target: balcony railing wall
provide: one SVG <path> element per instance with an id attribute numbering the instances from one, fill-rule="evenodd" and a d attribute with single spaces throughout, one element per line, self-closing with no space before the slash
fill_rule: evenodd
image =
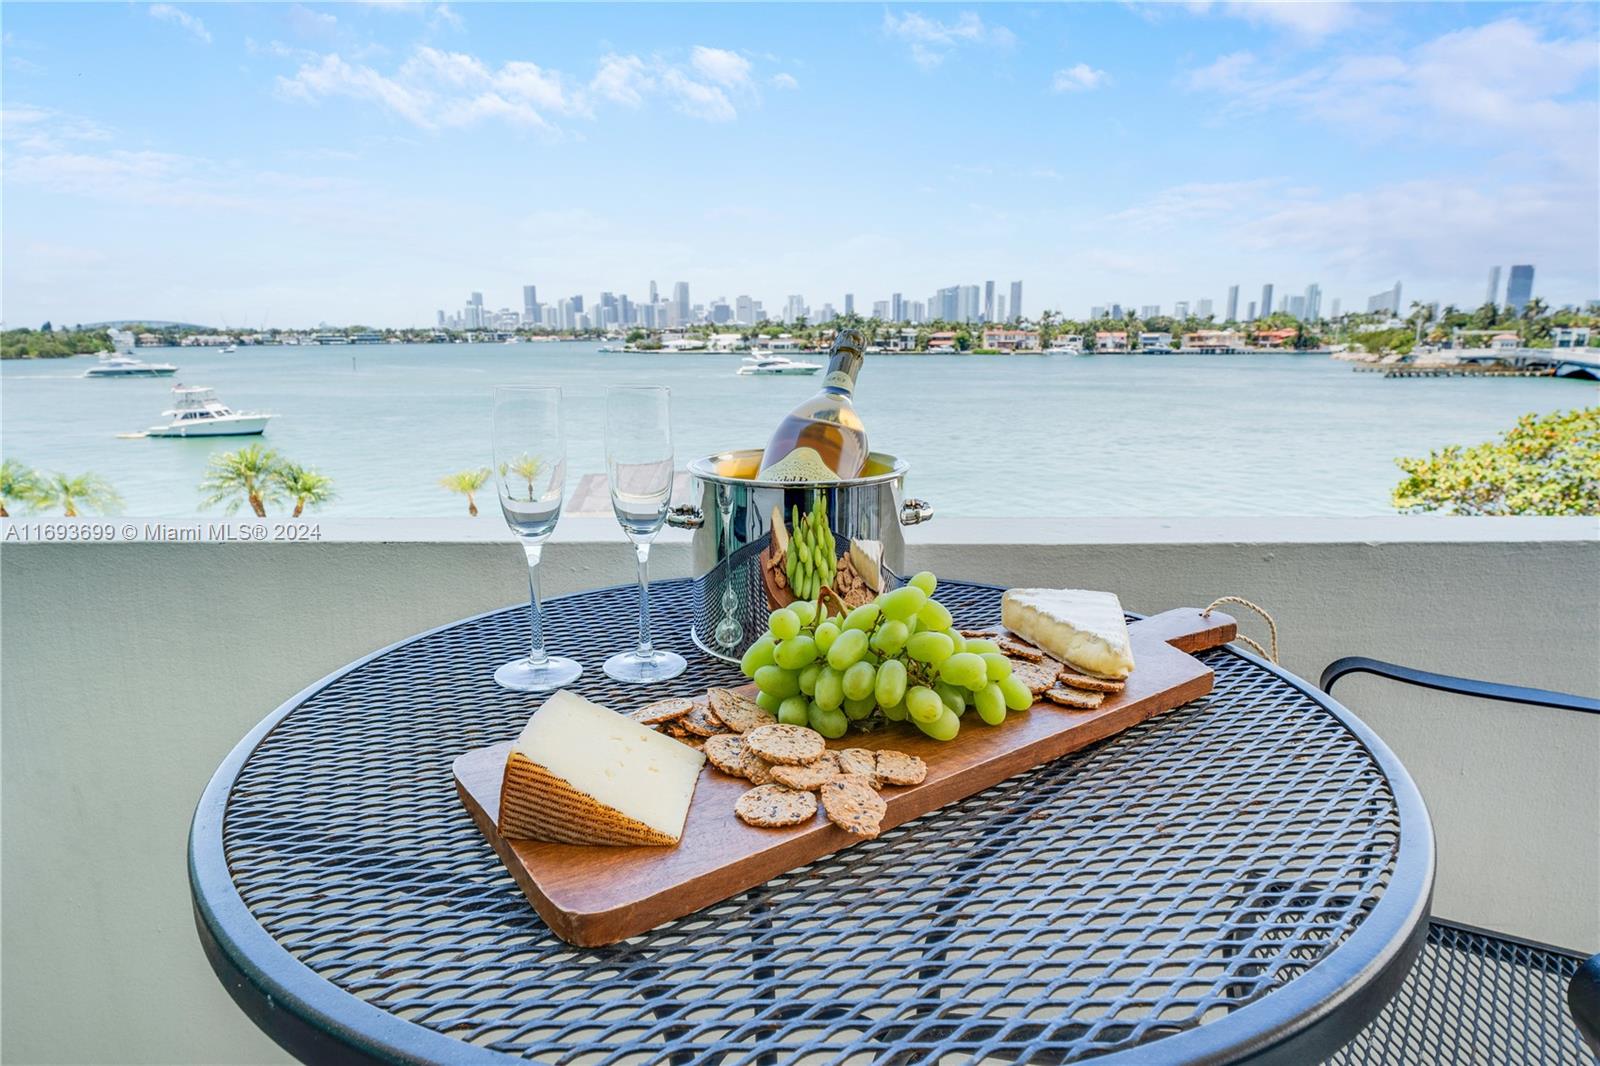
<path id="1" fill-rule="evenodd" d="M 184 860 L 187 822 L 206 779 L 237 739 L 288 695 L 356 657 L 433 625 L 517 601 L 525 594 L 520 553 L 495 521 L 323 522 L 319 544 L 16 545 L 0 548 L 0 698 L 3 702 L 3 972 L 6 1006 L 0 1057 L 8 1061 L 276 1062 L 284 1058 L 233 1006 L 206 967 L 192 929 Z M 1154 611 L 1236 593 L 1269 607 L 1282 627 L 1285 666 L 1309 678 L 1338 655 L 1365 654 L 1447 672 L 1591 694 L 1600 693 L 1600 549 L 1592 520 L 1367 519 L 1363 520 L 941 520 L 909 531 L 911 564 L 971 580 L 1118 589 L 1129 610 Z M 1393 746 L 1422 788 L 1439 835 L 1438 915 L 1591 951 L 1600 949 L 1600 717 L 1465 702 L 1356 677 L 1338 694 Z M 631 580 L 632 560 L 612 522 L 569 519 L 546 554 L 547 595 Z M 660 578 L 688 573 L 687 538 L 666 536 L 651 567 Z"/>

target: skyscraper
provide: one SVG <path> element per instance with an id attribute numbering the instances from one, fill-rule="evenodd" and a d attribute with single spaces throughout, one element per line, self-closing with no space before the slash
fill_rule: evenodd
<path id="1" fill-rule="evenodd" d="M 1177 301 L 1174 306 L 1173 317 L 1179 320 L 1183 320 L 1189 318 L 1190 306 L 1187 301 Z"/>
<path id="2" fill-rule="evenodd" d="M 854 293 L 846 293 L 844 296 L 844 313 L 847 315 L 853 315 L 855 311 Z"/>
<path id="3" fill-rule="evenodd" d="M 1513 265 L 1510 269 L 1506 292 L 1506 305 L 1520 314 L 1533 295 L 1534 265 Z"/>
<path id="4" fill-rule="evenodd" d="M 1226 321 L 1237 321 L 1239 285 L 1236 284 L 1229 286 L 1226 309 Z"/>
<path id="5" fill-rule="evenodd" d="M 522 289 L 523 301 L 523 323 L 530 325 L 535 324 L 537 320 L 537 298 L 536 285 L 524 285 Z"/>
<path id="6" fill-rule="evenodd" d="M 1260 313 L 1261 317 L 1268 317 L 1272 312 L 1273 290 L 1272 283 L 1263 284 L 1260 306 Z"/>
<path id="7" fill-rule="evenodd" d="M 1492 306 L 1497 306 L 1500 285 L 1501 267 L 1497 265 L 1490 268 L 1487 292 L 1485 303 Z"/>
<path id="8" fill-rule="evenodd" d="M 657 283 L 653 280 L 649 282 L 649 304 L 654 305 L 659 302 Z"/>
<path id="9" fill-rule="evenodd" d="M 1009 320 L 1016 320 L 1022 318 L 1022 282 L 1018 280 L 1010 283 L 1010 292 L 1008 307 Z"/>
<path id="10" fill-rule="evenodd" d="M 1383 291 L 1369 297 L 1367 307 L 1368 313 L 1386 312 L 1397 315 L 1401 307 L 1401 284 L 1398 280 L 1392 289 Z"/>
<path id="11" fill-rule="evenodd" d="M 1302 295 L 1292 295 L 1287 298 L 1287 311 L 1289 315 L 1297 320 L 1304 320 L 1306 316 L 1307 298 Z"/>
<path id="12" fill-rule="evenodd" d="M 1330 319 L 1336 320 L 1340 317 L 1341 309 L 1341 299 L 1336 297 L 1331 301 Z"/>
<path id="13" fill-rule="evenodd" d="M 688 283 L 680 281 L 674 284 L 673 299 L 679 323 L 685 324 L 691 321 L 690 315 L 691 311 L 689 289 Z"/>
<path id="14" fill-rule="evenodd" d="M 976 322 L 980 316 L 980 290 L 977 285 L 959 286 L 959 295 L 958 314 L 961 321 L 966 322 Z"/>
<path id="15" fill-rule="evenodd" d="M 1140 311 L 1140 317 L 1143 319 L 1149 319 L 1159 317 L 1160 313 L 1160 305 L 1142 305 Z"/>
<path id="16" fill-rule="evenodd" d="M 1211 317 L 1213 314 L 1213 301 L 1210 299 L 1199 299 L 1195 306 L 1195 316 L 1202 319 Z"/>
<path id="17" fill-rule="evenodd" d="M 470 329 L 478 329 L 483 327 L 483 298 L 481 292 L 472 292 L 466 305 L 465 320 L 466 327 Z"/>
<path id="18" fill-rule="evenodd" d="M 904 303 L 902 294 L 897 292 L 892 294 L 889 303 L 889 321 L 898 322 L 904 320 Z"/>
<path id="19" fill-rule="evenodd" d="M 983 315 L 986 322 L 995 322 L 995 284 L 994 280 L 987 280 L 984 287 L 984 302 Z"/>
<path id="20" fill-rule="evenodd" d="M 735 304 L 734 321 L 744 325 L 753 325 L 757 320 L 755 313 L 755 302 L 748 294 L 736 296 Z M 849 299 L 847 295 L 847 309 L 849 305 Z"/>
<path id="21" fill-rule="evenodd" d="M 1253 322 L 1256 318 L 1256 308 L 1257 306 L 1255 301 L 1249 301 L 1245 321 Z"/>
<path id="22" fill-rule="evenodd" d="M 1316 322 L 1320 316 L 1321 294 L 1320 286 L 1314 282 L 1307 286 L 1304 298 L 1304 319 Z"/>

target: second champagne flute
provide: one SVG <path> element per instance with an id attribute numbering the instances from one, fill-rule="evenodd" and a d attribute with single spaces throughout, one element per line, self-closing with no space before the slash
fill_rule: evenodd
<path id="1" fill-rule="evenodd" d="M 605 438 L 607 471 L 614 512 L 637 555 L 640 606 L 639 639 L 636 650 L 613 656 L 604 663 L 604 673 L 619 681 L 642 684 L 670 679 L 682 673 L 687 666 L 683 656 L 654 648 L 651 637 L 648 600 L 648 557 L 651 544 L 665 521 L 673 483 L 673 453 L 670 416 L 670 390 L 660 386 L 620 386 L 607 389 Z"/>

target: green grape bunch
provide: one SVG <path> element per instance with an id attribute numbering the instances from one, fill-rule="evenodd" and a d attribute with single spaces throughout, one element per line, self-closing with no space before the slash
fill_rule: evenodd
<path id="1" fill-rule="evenodd" d="M 948 741 L 958 735 L 962 718 L 970 710 L 986 725 L 1000 725 L 1009 713 L 1026 710 L 1033 704 L 1032 692 L 1012 672 L 1011 664 L 993 641 L 964 637 L 955 630 L 950 611 L 932 597 L 938 581 L 926 570 L 844 615 L 827 615 L 807 597 L 770 613 L 768 631 L 745 651 L 740 669 L 758 685 L 757 702 L 786 724 L 809 726 L 829 739 L 843 736 L 851 727 L 867 731 L 887 722 L 909 721 L 935 740 Z"/>
<path id="2" fill-rule="evenodd" d="M 820 496 L 816 507 L 802 517 L 796 504 L 791 511 L 791 532 L 785 564 L 787 582 L 792 593 L 799 600 L 814 600 L 824 586 L 831 585 L 836 575 L 838 555 L 835 540 L 827 520 L 827 502 L 825 496 Z"/>

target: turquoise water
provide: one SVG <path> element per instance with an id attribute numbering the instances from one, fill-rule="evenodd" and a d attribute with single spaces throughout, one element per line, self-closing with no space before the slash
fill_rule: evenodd
<path id="1" fill-rule="evenodd" d="M 907 488 L 946 515 L 1367 515 L 1391 513 L 1388 493 L 1399 477 L 1393 458 L 1493 437 L 1523 414 L 1594 404 L 1596 383 L 1546 379 L 1386 379 L 1319 356 L 1234 356 L 868 357 L 856 398 L 874 446 L 911 462 Z M 229 405 L 277 413 L 263 440 L 282 454 L 332 476 L 340 496 L 324 513 L 359 517 L 464 515 L 464 501 L 437 486 L 441 475 L 488 462 L 490 387 L 497 383 L 556 383 L 568 390 L 569 492 L 583 473 L 603 471 L 603 390 L 608 383 L 655 383 L 673 388 L 678 462 L 727 448 L 760 447 L 781 415 L 817 387 L 817 377 L 738 378 L 736 354 L 599 354 L 594 343 L 241 348 L 235 355 L 199 349 L 140 350 L 139 358 L 178 364 L 177 382 L 212 386 Z M 128 516 L 199 514 L 199 484 L 209 454 L 238 447 L 244 440 L 117 439 L 161 421 L 170 379 L 88 380 L 79 377 L 93 358 L 0 363 L 0 451 L 37 469 L 102 473 L 124 497 Z"/>

